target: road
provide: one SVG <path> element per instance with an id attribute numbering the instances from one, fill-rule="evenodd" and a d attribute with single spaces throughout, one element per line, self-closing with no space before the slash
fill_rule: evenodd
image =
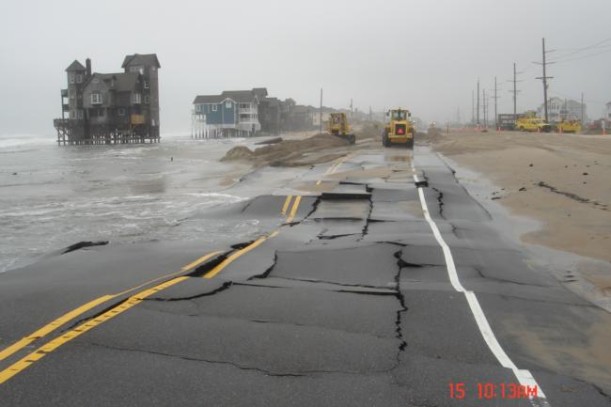
<path id="1" fill-rule="evenodd" d="M 609 321 L 608 314 L 573 294 L 547 272 L 532 267 L 518 247 L 493 227 L 494 218 L 460 185 L 443 159 L 427 150 L 381 149 L 357 150 L 331 163 L 306 169 L 286 186 L 286 195 L 264 195 L 209 214 L 234 219 L 258 219 L 267 231 L 254 240 L 201 245 L 197 241 L 151 245 L 95 245 L 53 255 L 24 269 L 0 274 L 0 406 L 203 406 L 208 405 L 271 406 L 611 406 L 608 366 L 602 361 L 583 359 L 583 366 L 575 363 L 575 355 L 549 355 L 548 349 L 558 342 L 587 346 L 586 332 Z M 541 352 L 553 360 L 557 369 L 542 365 L 532 352 Z M 552 333 L 542 343 L 533 332 L 543 327 Z M 575 374 L 566 374 L 569 363 Z"/>

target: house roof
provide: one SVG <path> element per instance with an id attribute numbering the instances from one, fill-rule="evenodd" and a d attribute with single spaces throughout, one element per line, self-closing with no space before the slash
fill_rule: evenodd
<path id="1" fill-rule="evenodd" d="M 205 104 L 216 103 L 220 103 L 225 99 L 228 97 L 221 95 L 197 95 L 193 103 L 194 104 Z"/>
<path id="2" fill-rule="evenodd" d="M 221 103 L 226 99 L 230 99 L 237 103 L 250 103 L 256 100 L 263 100 L 267 92 L 266 88 L 256 88 L 252 90 L 223 91 L 220 95 L 197 95 L 193 103 L 194 104 L 200 104 Z"/>
<path id="3" fill-rule="evenodd" d="M 67 72 L 76 71 L 85 71 L 86 69 L 78 60 L 74 60 L 66 69 L 65 71 Z"/>
<path id="4" fill-rule="evenodd" d="M 155 66 L 159 69 L 161 67 L 158 59 L 156 54 L 135 54 L 131 55 L 127 55 L 123 61 L 122 68 L 126 68 L 128 66 L 134 65 Z"/>
<path id="5" fill-rule="evenodd" d="M 114 90 L 118 92 L 133 91 L 138 83 L 139 77 L 139 73 L 126 72 L 128 73 L 120 72 L 122 73 L 94 73 L 89 81 L 91 81 L 95 78 L 105 82 L 111 90 Z M 111 85 L 114 78 L 114 86 Z"/>
<path id="6" fill-rule="evenodd" d="M 234 100 L 238 103 L 249 103 L 253 101 L 256 97 L 255 93 L 251 90 L 242 90 L 238 91 L 223 91 L 222 96 L 230 98 Z"/>
<path id="7" fill-rule="evenodd" d="M 262 87 L 263 88 L 253 88 L 252 91 L 259 99 L 259 100 L 263 100 L 264 98 L 268 96 L 268 92 L 266 88 Z"/>

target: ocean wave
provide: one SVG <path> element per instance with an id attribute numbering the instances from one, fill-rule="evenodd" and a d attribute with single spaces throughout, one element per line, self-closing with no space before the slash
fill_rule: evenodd
<path id="1" fill-rule="evenodd" d="M 13 149 L 17 147 L 28 147 L 44 145 L 53 145 L 56 141 L 53 137 L 49 136 L 44 136 L 32 134 L 15 134 L 13 135 L 0 135 L 0 149 Z"/>

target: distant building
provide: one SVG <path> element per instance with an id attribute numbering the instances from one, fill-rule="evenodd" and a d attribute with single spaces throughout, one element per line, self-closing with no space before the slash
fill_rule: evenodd
<path id="1" fill-rule="evenodd" d="M 583 109 L 584 122 L 588 121 L 586 110 L 586 105 L 574 100 L 561 99 L 557 97 L 553 97 L 548 100 L 548 121 L 551 123 L 556 123 L 562 120 L 581 120 L 582 114 L 582 107 Z M 545 117 L 544 110 L 544 105 L 542 104 L 537 110 L 537 116 L 541 117 Z"/>
<path id="2" fill-rule="evenodd" d="M 252 90 L 236 91 L 225 91 L 219 95 L 198 95 L 193 102 L 192 121 L 192 131 L 193 137 L 198 138 L 243 137 L 251 136 L 262 129 L 259 120 L 259 101 L 267 96 L 267 90 L 263 88 L 256 88 Z"/>
<path id="3" fill-rule="evenodd" d="M 611 102 L 610 102 L 606 104 L 606 119 L 607 121 L 611 121 Z"/>
<path id="4" fill-rule="evenodd" d="M 67 89 L 61 90 L 62 108 L 62 119 L 54 119 L 54 125 L 58 131 L 58 144 L 98 144 L 158 142 L 160 138 L 159 98 L 158 71 L 160 65 L 156 54 L 139 55 L 135 54 L 126 56 L 122 65 L 124 72 L 112 73 L 92 73 L 90 60 L 86 59 L 86 67 L 76 60 L 67 68 Z"/>
<path id="5" fill-rule="evenodd" d="M 282 108 L 283 110 L 282 102 L 278 99 L 273 97 L 271 98 L 267 97 L 259 102 L 259 119 L 261 126 L 261 131 L 272 134 L 279 134 L 282 129 Z"/>
<path id="6" fill-rule="evenodd" d="M 312 126 L 318 129 L 321 123 L 321 108 L 312 108 L 310 112 L 311 116 Z M 337 110 L 323 106 L 322 111 L 322 123 L 324 128 L 329 119 L 331 113 Z"/>

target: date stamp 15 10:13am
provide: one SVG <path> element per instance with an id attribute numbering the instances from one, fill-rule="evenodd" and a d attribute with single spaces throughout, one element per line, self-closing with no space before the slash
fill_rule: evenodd
<path id="1" fill-rule="evenodd" d="M 473 398 L 474 396 L 478 399 L 486 400 L 499 399 L 521 399 L 534 398 L 538 397 L 538 389 L 536 385 L 534 386 L 523 385 L 519 383 L 505 383 L 479 382 L 473 387 L 467 387 L 464 382 L 449 382 L 449 398 L 459 400 L 467 398 Z"/>

